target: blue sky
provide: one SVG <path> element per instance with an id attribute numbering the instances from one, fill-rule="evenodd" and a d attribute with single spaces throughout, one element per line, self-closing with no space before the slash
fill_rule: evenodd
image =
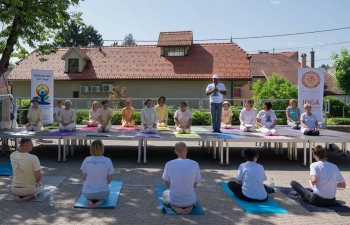
<path id="1" fill-rule="evenodd" d="M 349 0 L 237 0 L 113 0 L 84 0 L 79 6 L 70 8 L 74 11 L 82 11 L 85 24 L 94 26 L 102 35 L 105 40 L 122 40 L 126 34 L 132 33 L 136 40 L 157 40 L 160 31 L 174 31 L 189 30 L 193 31 L 194 40 L 213 39 L 226 39 L 240 37 L 258 36 L 312 31 L 346 27 L 350 26 L 349 14 L 350 4 Z M 272 52 L 272 48 L 281 49 L 275 51 L 299 51 L 299 55 L 306 53 L 310 59 L 311 47 L 299 48 L 306 46 L 312 46 L 349 41 L 349 43 L 328 46 L 314 47 L 316 59 L 316 68 L 322 64 L 332 64 L 332 60 L 328 59 L 333 51 L 338 52 L 344 47 L 350 49 L 350 29 L 345 30 L 303 35 L 271 38 L 240 40 L 232 40 L 249 53 L 256 53 L 260 50 Z M 112 42 L 105 42 L 109 46 Z"/>

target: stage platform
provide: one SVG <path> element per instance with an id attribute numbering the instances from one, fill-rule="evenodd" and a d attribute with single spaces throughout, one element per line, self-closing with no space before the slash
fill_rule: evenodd
<path id="1" fill-rule="evenodd" d="M 0 138 L 5 139 L 18 139 L 24 137 L 29 137 L 35 139 L 52 139 L 58 141 L 58 161 L 66 162 L 66 158 L 67 154 L 74 155 L 75 149 L 85 145 L 88 140 L 100 139 L 105 140 L 113 140 L 132 141 L 137 142 L 138 157 L 137 162 L 141 164 L 142 146 L 143 148 L 143 163 L 147 164 L 147 141 L 167 141 L 171 142 L 182 141 L 187 142 L 191 141 L 202 143 L 202 147 L 206 146 L 208 153 L 212 153 L 215 160 L 217 156 L 217 146 L 219 151 L 220 164 L 224 166 L 224 158 L 226 159 L 226 165 L 229 165 L 229 150 L 230 146 L 234 147 L 234 142 L 261 142 L 266 148 L 274 144 L 275 154 L 283 154 L 283 150 L 287 148 L 289 160 L 297 160 L 297 143 L 302 143 L 304 148 L 303 161 L 303 165 L 306 166 L 312 162 L 312 147 L 314 143 L 320 144 L 323 143 L 341 143 L 341 147 L 343 155 L 347 155 L 347 143 L 350 142 L 350 134 L 331 130 L 320 130 L 320 136 L 305 136 L 298 130 L 294 130 L 284 126 L 277 126 L 278 136 L 263 136 L 259 131 L 251 132 L 243 132 L 239 131 L 239 127 L 235 126 L 231 129 L 222 129 L 223 134 L 211 133 L 211 126 L 193 126 L 192 129 L 195 134 L 187 135 L 175 136 L 175 127 L 171 126 L 169 131 L 160 131 L 158 136 L 154 135 L 144 136 L 136 130 L 120 130 L 114 125 L 109 133 L 100 133 L 95 130 L 86 130 L 84 126 L 78 125 L 76 131 L 72 132 L 60 132 L 56 129 L 46 129 L 40 132 L 30 132 L 25 130 L 25 128 L 11 129 L 0 129 Z M 226 153 L 224 157 L 224 143 L 226 144 Z M 2 150 L 5 151 L 4 140 Z"/>

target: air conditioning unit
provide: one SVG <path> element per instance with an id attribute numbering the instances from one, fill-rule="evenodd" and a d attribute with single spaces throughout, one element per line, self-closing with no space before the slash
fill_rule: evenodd
<path id="1" fill-rule="evenodd" d="M 103 84 L 102 87 L 102 91 L 105 92 L 113 92 L 113 84 Z"/>
<path id="2" fill-rule="evenodd" d="M 101 90 L 100 86 L 91 86 L 91 92 L 101 92 Z"/>
<path id="3" fill-rule="evenodd" d="M 87 86 L 80 86 L 80 92 L 89 92 L 89 87 Z"/>

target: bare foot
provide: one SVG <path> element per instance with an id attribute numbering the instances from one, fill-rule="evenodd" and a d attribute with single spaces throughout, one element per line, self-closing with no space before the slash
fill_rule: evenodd
<path id="1" fill-rule="evenodd" d="M 93 207 L 94 205 L 91 199 L 87 199 L 87 203 L 88 207 Z"/>
<path id="2" fill-rule="evenodd" d="M 26 196 L 21 198 L 21 202 L 25 202 L 35 197 L 34 196 L 33 194 L 30 195 Z"/>
<path id="3" fill-rule="evenodd" d="M 193 205 L 192 205 L 188 207 L 183 209 L 184 214 L 190 214 L 193 208 Z"/>
<path id="4" fill-rule="evenodd" d="M 184 210 L 182 208 L 174 206 L 171 206 L 171 207 L 176 213 L 180 214 L 184 214 Z"/>
<path id="5" fill-rule="evenodd" d="M 304 197 L 303 199 L 302 196 L 299 195 L 299 199 L 302 201 L 304 201 Z"/>
<path id="6" fill-rule="evenodd" d="M 13 195 L 14 197 L 14 201 L 18 203 L 21 202 L 21 198 L 19 196 L 15 195 Z"/>
<path id="7" fill-rule="evenodd" d="M 100 207 L 103 203 L 105 200 L 100 200 L 94 204 L 93 207 Z"/>

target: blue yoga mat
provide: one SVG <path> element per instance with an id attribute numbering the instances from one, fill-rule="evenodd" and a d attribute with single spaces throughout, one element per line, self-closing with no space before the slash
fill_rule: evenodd
<path id="1" fill-rule="evenodd" d="M 102 209 L 100 208 L 109 209 L 114 209 L 116 205 L 118 199 L 123 183 L 123 181 L 119 180 L 112 180 L 110 184 L 109 183 L 110 194 L 107 200 L 99 207 L 94 207 L 91 209 L 97 208 Z M 82 194 L 79 199 L 77 201 L 74 206 L 74 208 L 88 208 L 87 204 L 87 200 Z"/>
<path id="2" fill-rule="evenodd" d="M 178 215 L 177 213 L 166 204 L 164 203 L 163 199 L 162 194 L 167 188 L 165 184 L 157 184 L 159 185 L 154 185 L 156 195 L 158 202 L 158 206 L 162 214 L 169 215 Z M 204 213 L 204 212 L 201 206 L 197 201 L 195 206 L 189 215 L 203 215 Z"/>
<path id="3" fill-rule="evenodd" d="M 11 162 L 9 159 L 8 161 L 4 162 L 6 163 L 0 164 L 0 176 L 9 176 L 13 175 L 13 172 Z"/>
<path id="4" fill-rule="evenodd" d="M 227 139 L 242 139 L 247 138 L 242 136 L 229 133 L 217 133 L 213 132 L 212 134 L 213 134 L 218 137 L 220 138 Z"/>
<path id="5" fill-rule="evenodd" d="M 220 184 L 221 186 L 230 197 L 243 209 L 248 213 L 255 214 L 282 214 L 289 213 L 289 211 L 283 208 L 270 198 L 266 199 L 268 200 L 264 202 L 251 202 L 243 201 L 237 198 L 229 188 L 227 182 L 221 182 Z"/>

